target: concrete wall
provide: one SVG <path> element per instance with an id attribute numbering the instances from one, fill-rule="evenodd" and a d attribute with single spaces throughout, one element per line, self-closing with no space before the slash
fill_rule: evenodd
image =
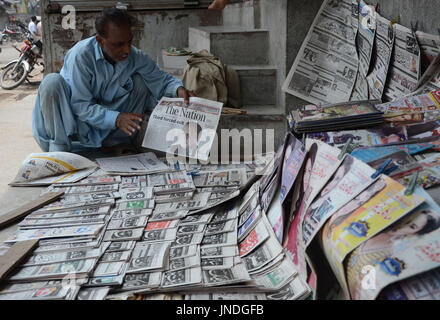
<path id="1" fill-rule="evenodd" d="M 203 9 L 183 9 L 181 10 L 154 10 L 136 11 L 130 12 L 136 20 L 136 25 L 134 29 L 134 38 L 133 45 L 148 53 L 151 58 L 156 61 L 162 50 L 171 46 L 180 47 L 188 47 L 188 27 L 197 26 L 222 25 L 222 17 L 221 12 Z M 101 13 L 96 12 L 76 12 L 76 27 L 74 30 L 70 29 L 62 29 L 62 24 L 63 14 L 49 14 L 43 21 L 43 29 L 52 31 L 49 33 L 45 33 L 44 43 L 49 45 L 44 46 L 45 65 L 48 67 L 45 70 L 46 74 L 52 72 L 59 72 L 62 66 L 66 52 L 78 41 L 94 35 L 95 33 L 94 22 L 96 18 Z"/>
<path id="2" fill-rule="evenodd" d="M 440 14 L 439 0 L 366 0 L 367 4 L 375 5 L 379 2 L 379 13 L 383 16 L 388 19 L 392 17 L 400 16 L 400 24 L 410 28 L 412 22 L 419 21 L 418 26 L 418 30 L 435 34 L 439 33 L 438 29 L 440 26 L 438 22 L 438 18 Z M 305 37 L 312 23 L 314 18 L 322 4 L 324 0 L 289 0 L 287 4 L 287 58 L 286 56 L 287 74 L 290 69 Z M 291 110 L 307 102 L 288 94 L 286 96 L 286 109 Z"/>
<path id="3" fill-rule="evenodd" d="M 439 33 L 438 29 L 440 26 L 439 24 L 440 4 L 439 0 L 367 0 L 368 4 L 376 5 L 379 2 L 379 13 L 388 19 L 391 17 L 400 16 L 400 24 L 401 24 L 410 28 L 411 22 L 419 21 L 418 26 L 418 30 L 430 33 L 437 34 Z"/>
<path id="4" fill-rule="evenodd" d="M 8 16 L 4 8 L 0 7 L 0 31 L 3 30 L 3 29 L 5 25 L 8 21 Z"/>
<path id="5" fill-rule="evenodd" d="M 252 28 L 257 28 L 257 29 L 261 27 L 261 19 L 260 0 L 248 0 L 250 1 L 238 2 L 234 4 L 230 2 L 229 3 L 222 12 L 223 12 L 223 24 L 226 26 L 238 26 Z"/>
<path id="6" fill-rule="evenodd" d="M 271 0 L 260 0 L 261 22 L 261 28 L 269 30 L 269 63 L 278 68 L 277 77 L 277 90 L 276 94 L 277 98 L 277 106 L 285 110 L 285 95 L 281 90 L 282 84 L 287 75 L 286 70 L 286 55 L 287 49 L 286 45 L 287 31 L 287 10 L 289 1 L 285 0 L 279 0 L 275 1 Z"/>

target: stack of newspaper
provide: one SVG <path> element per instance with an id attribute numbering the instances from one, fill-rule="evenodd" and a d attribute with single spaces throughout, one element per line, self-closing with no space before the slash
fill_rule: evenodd
<path id="1" fill-rule="evenodd" d="M 99 160 L 102 169 L 75 183 L 53 184 L 42 192 L 61 191 L 65 193 L 61 199 L 33 212 L 20 222 L 17 232 L 6 241 L 0 255 L 13 243 L 29 239 L 40 239 L 38 248 L 13 273 L 0 289 L 0 299 L 125 299 L 135 294 L 150 295 L 177 293 L 187 299 L 204 299 L 209 291 L 237 298 L 244 298 L 251 292 L 255 292 L 255 298 L 274 299 L 296 299 L 305 297 L 309 292 L 308 287 L 297 278 L 297 272 L 286 256 L 260 206 L 257 174 L 266 166 L 258 161 L 247 164 L 225 165 L 184 165 L 178 169 L 149 155 L 147 159 L 154 159 L 154 166 L 162 169 L 132 175 L 133 169 L 121 175 L 129 162 L 129 168 L 135 168 L 133 162 L 109 158 Z M 248 189 L 247 193 L 240 199 L 241 191 Z M 137 159 L 146 159 L 145 155 L 138 155 Z"/>

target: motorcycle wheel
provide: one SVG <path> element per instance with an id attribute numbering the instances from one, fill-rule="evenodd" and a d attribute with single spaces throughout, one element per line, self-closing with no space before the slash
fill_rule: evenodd
<path id="1" fill-rule="evenodd" d="M 13 67 L 14 69 L 15 64 L 13 64 L 7 67 L 2 73 L 0 77 L 0 84 L 2 88 L 8 90 L 16 88 L 24 82 L 28 74 L 28 71 L 27 71 L 24 63 L 20 63 L 17 67 L 14 73 L 12 73 Z"/>

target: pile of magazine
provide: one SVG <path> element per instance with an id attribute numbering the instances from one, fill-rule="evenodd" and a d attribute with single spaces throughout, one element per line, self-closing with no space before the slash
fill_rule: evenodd
<path id="1" fill-rule="evenodd" d="M 378 125 L 384 122 L 383 113 L 376 108 L 376 101 L 357 101 L 359 102 L 343 103 L 323 106 L 311 105 L 307 105 L 303 106 L 297 110 L 292 110 L 293 129 L 298 133 L 316 132 L 354 128 L 362 128 L 370 126 Z"/>
<path id="2" fill-rule="evenodd" d="M 334 298 L 341 299 L 396 299 L 400 297 L 411 300 L 417 294 L 411 286 L 411 280 L 419 284 L 425 298 L 434 297 L 438 290 L 427 285 L 428 273 L 433 280 L 440 268 L 440 262 L 435 257 L 440 254 L 437 244 L 440 230 L 440 207 L 424 189 L 423 179 L 410 181 L 406 186 L 396 180 L 405 170 L 414 172 L 414 167 L 423 161 L 416 161 L 413 156 L 430 159 L 431 167 L 435 167 L 434 158 L 438 159 L 438 153 L 432 153 L 430 149 L 410 144 L 408 149 L 395 149 L 386 155 L 368 152 L 382 148 L 356 149 L 350 154 L 321 141 L 307 138 L 304 145 L 291 134 L 285 138 L 284 157 L 280 173 L 281 189 L 286 188 L 287 196 L 283 196 L 281 216 L 273 226 L 281 235 L 282 243 L 292 260 L 301 279 L 309 284 L 315 298 L 322 299 Z M 302 157 L 293 156 L 295 149 L 304 149 Z M 395 171 L 389 170 L 394 166 L 393 162 L 401 165 Z M 390 178 L 391 172 L 395 174 L 396 179 Z M 365 156 L 369 161 L 359 160 Z M 413 155 L 408 154 L 410 148 Z"/>

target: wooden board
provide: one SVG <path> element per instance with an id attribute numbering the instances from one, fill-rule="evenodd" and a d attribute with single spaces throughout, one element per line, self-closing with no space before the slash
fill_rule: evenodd
<path id="1" fill-rule="evenodd" d="M 4 228 L 17 220 L 24 217 L 30 213 L 60 198 L 65 192 L 50 192 L 34 200 L 30 201 L 22 206 L 18 208 L 12 210 L 0 216 L 0 229 Z"/>
<path id="2" fill-rule="evenodd" d="M 32 240 L 21 241 L 16 243 L 4 254 L 0 256 L 0 281 L 6 277 L 8 273 L 21 263 L 26 256 L 31 252 L 32 252 L 37 245 L 39 240 L 37 238 Z"/>

